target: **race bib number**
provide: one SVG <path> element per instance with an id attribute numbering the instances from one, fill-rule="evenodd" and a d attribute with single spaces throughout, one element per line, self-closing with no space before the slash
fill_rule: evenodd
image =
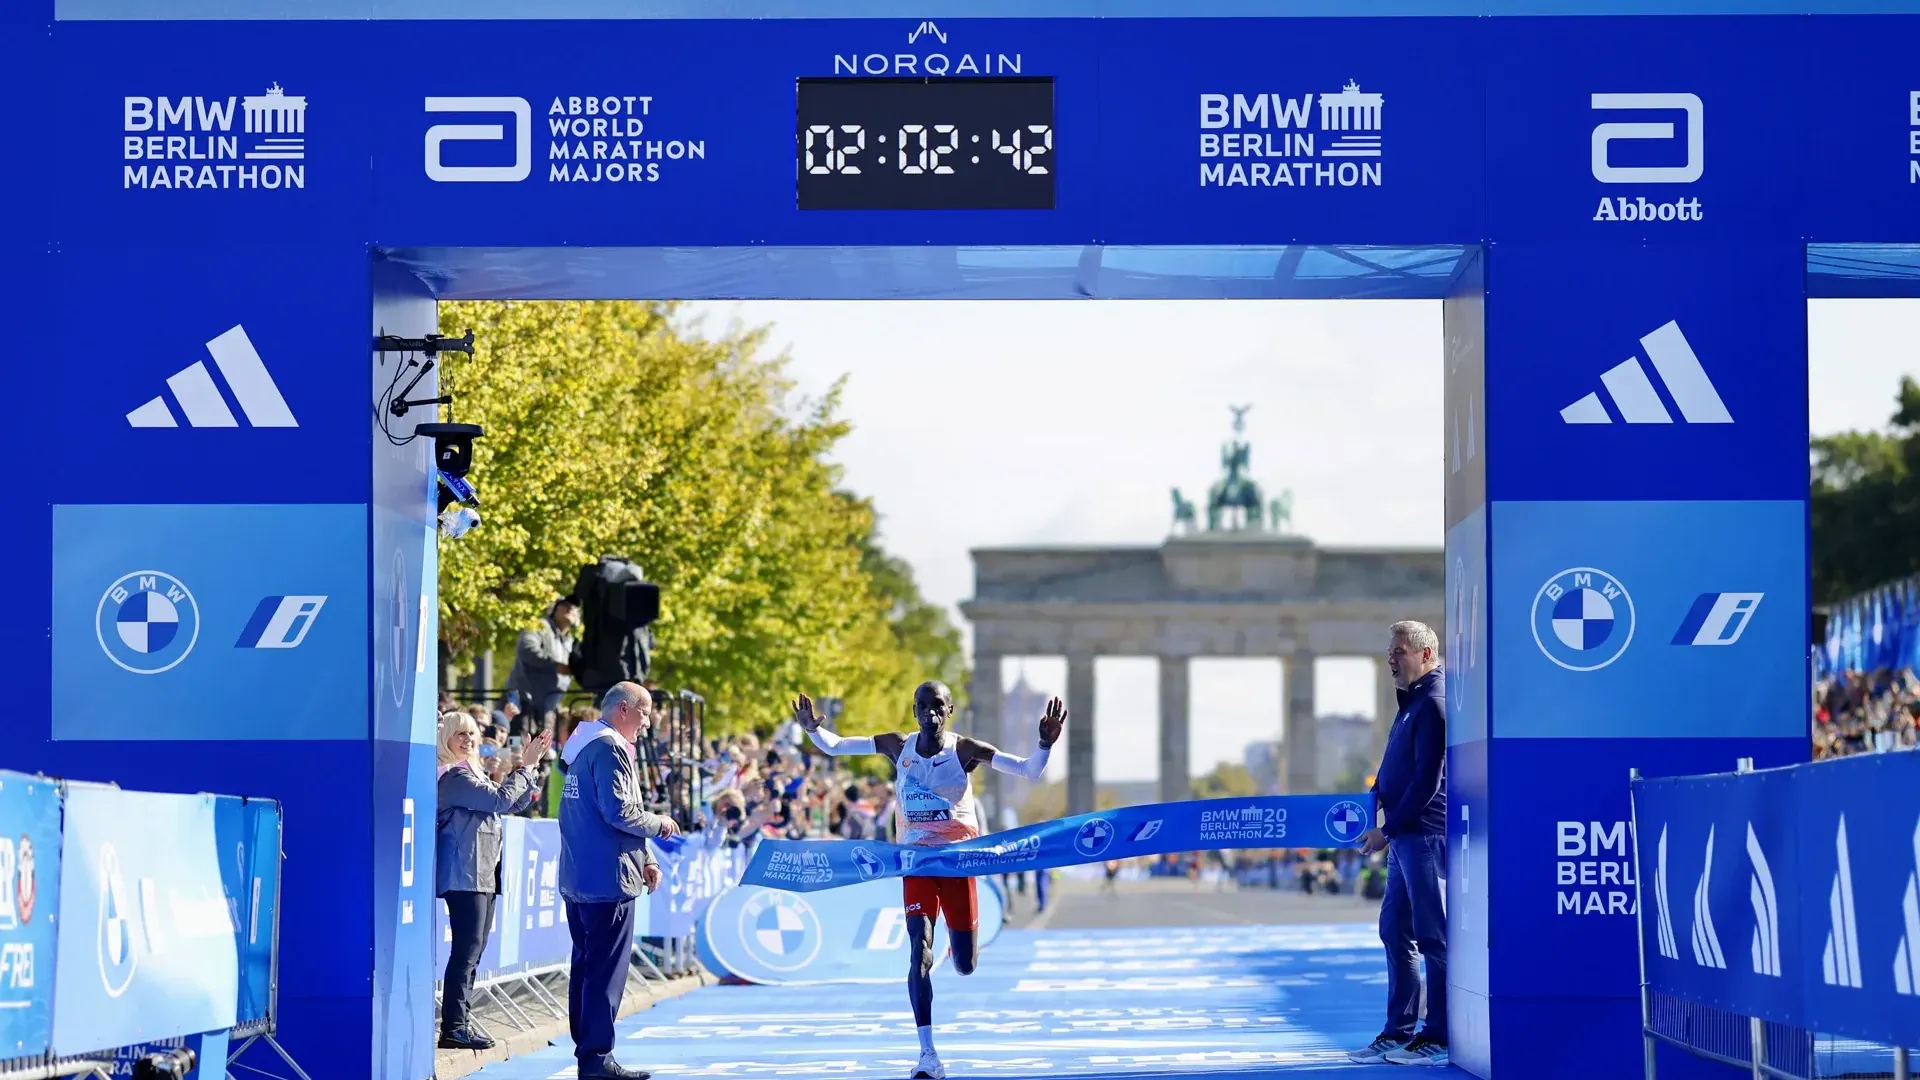
<path id="1" fill-rule="evenodd" d="M 951 801 L 931 791 L 916 785 L 911 785 L 903 789 L 901 796 L 903 813 L 908 822 L 921 823 L 953 820 L 954 805 Z"/>

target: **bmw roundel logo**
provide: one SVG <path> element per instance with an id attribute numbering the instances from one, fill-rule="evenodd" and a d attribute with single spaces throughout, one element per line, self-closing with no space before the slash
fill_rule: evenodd
<path id="1" fill-rule="evenodd" d="M 1105 851 L 1112 841 L 1115 831 L 1110 822 L 1101 818 L 1094 818 L 1084 822 L 1076 834 L 1074 842 L 1075 848 L 1080 854 L 1090 857 L 1098 855 Z"/>
<path id="2" fill-rule="evenodd" d="M 1366 830 L 1368 823 L 1365 809 L 1357 802 L 1350 800 L 1340 800 L 1329 809 L 1325 822 L 1328 833 L 1342 843 L 1356 842 Z"/>
<path id="3" fill-rule="evenodd" d="M 155 569 L 132 572 L 115 581 L 102 595 L 96 611 L 96 636 L 104 652 L 115 665 L 139 675 L 163 673 L 178 664 L 193 650 L 200 630 L 200 615 L 193 594 L 180 579 Z"/>
<path id="4" fill-rule="evenodd" d="M 1634 605 L 1624 585 L 1612 575 L 1591 567 L 1575 567 L 1556 574 L 1541 587 L 1534 600 L 1532 616 L 1533 635 L 1539 648 L 1552 662 L 1568 670 L 1582 672 L 1598 670 L 1617 660 L 1628 647 L 1635 629 Z"/>
<path id="5" fill-rule="evenodd" d="M 99 969 L 105 991 L 109 997 L 119 997 L 127 990 L 137 969 L 138 957 L 136 923 L 139 917 L 115 849 L 111 843 L 103 843 L 97 854 L 99 906 L 96 940 Z"/>
<path id="6" fill-rule="evenodd" d="M 810 905 L 798 895 L 775 889 L 761 889 L 742 906 L 739 922 L 740 936 L 748 955 L 757 962 L 774 971 L 793 971 L 806 966 L 818 955 L 824 938 L 819 918 Z"/>

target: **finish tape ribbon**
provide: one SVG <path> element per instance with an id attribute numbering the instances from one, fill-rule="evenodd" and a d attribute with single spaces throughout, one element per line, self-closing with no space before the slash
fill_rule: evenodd
<path id="1" fill-rule="evenodd" d="M 1353 847 L 1376 819 L 1372 794 L 1247 797 L 1139 805 L 1057 819 L 938 846 L 899 845 L 874 841 L 761 839 L 751 858 L 741 883 L 797 892 L 820 891 L 877 879 L 908 876 L 967 877 L 1057 868 L 1120 859 L 1202 850 Z"/>

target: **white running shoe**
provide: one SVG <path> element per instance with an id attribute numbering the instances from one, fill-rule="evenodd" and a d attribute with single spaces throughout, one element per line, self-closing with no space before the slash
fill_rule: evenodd
<path id="1" fill-rule="evenodd" d="M 1390 1063 L 1412 1065 L 1444 1066 L 1449 1063 L 1448 1047 L 1445 1043 L 1430 1039 L 1424 1035 L 1419 1035 L 1404 1047 L 1389 1051 L 1383 1055 L 1383 1060 Z"/>
<path id="2" fill-rule="evenodd" d="M 1380 1062 L 1388 1052 L 1403 1048 L 1409 1040 L 1402 1040 L 1387 1034 L 1380 1034 L 1366 1047 L 1349 1053 L 1350 1060 L 1362 1063 Z"/>
<path id="3" fill-rule="evenodd" d="M 934 1050 L 928 1050 L 921 1053 L 917 1066 L 910 1074 L 910 1080 L 943 1080 L 946 1076 L 946 1070 Z"/>

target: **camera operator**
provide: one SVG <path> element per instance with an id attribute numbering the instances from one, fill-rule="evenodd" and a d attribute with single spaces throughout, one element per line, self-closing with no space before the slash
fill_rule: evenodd
<path id="1" fill-rule="evenodd" d="M 565 693 L 571 685 L 570 655 L 574 642 L 571 632 L 579 621 L 579 603 L 573 596 L 557 599 L 542 618 L 542 626 L 522 633 L 517 642 L 515 660 L 505 688 L 519 697 L 525 723 L 531 730 L 548 730 L 550 715 L 559 709 Z"/>

